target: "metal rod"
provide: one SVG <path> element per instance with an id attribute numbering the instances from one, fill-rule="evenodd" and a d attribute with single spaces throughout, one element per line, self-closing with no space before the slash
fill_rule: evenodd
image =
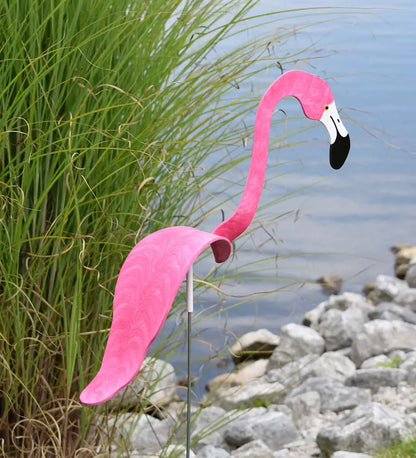
<path id="1" fill-rule="evenodd" d="M 191 436 L 191 389 L 192 385 L 191 364 L 191 327 L 192 323 L 193 301 L 193 267 L 192 264 L 186 276 L 186 292 L 187 314 L 188 319 L 187 330 L 187 396 L 186 439 L 186 458 L 190 458 Z"/>

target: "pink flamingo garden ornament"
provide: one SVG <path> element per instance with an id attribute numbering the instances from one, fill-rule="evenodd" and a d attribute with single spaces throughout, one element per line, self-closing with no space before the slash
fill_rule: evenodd
<path id="1" fill-rule="evenodd" d="M 350 146 L 349 135 L 339 117 L 331 90 L 327 83 L 318 77 L 304 71 L 294 70 L 285 73 L 275 80 L 262 97 L 256 113 L 251 161 L 244 191 L 241 200 L 234 213 L 210 233 L 190 227 L 176 226 L 160 230 L 147 236 L 134 247 L 124 262 L 118 277 L 114 297 L 112 323 L 101 366 L 96 376 L 82 392 L 80 398 L 81 402 L 91 405 L 105 402 L 133 380 L 139 371 L 148 349 L 163 325 L 182 281 L 198 256 L 206 247 L 211 246 L 216 262 L 224 262 L 231 254 L 231 242 L 248 227 L 253 218 L 259 201 L 265 175 L 271 119 L 276 104 L 284 97 L 292 96 L 299 100 L 306 118 L 321 121 L 328 130 L 330 139 L 330 165 L 338 170 L 346 160 Z"/>

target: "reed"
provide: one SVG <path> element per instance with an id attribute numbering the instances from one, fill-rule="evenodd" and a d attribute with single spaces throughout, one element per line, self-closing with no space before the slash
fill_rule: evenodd
<path id="1" fill-rule="evenodd" d="M 120 266 L 133 245 L 142 237 L 165 226 L 201 223 L 215 204 L 209 197 L 202 199 L 200 194 L 209 181 L 242 160 L 234 156 L 223 165 L 211 159 L 240 143 L 245 134 L 242 118 L 253 108 L 255 98 L 240 95 L 237 86 L 274 61 L 265 38 L 219 53 L 215 49 L 223 40 L 249 25 L 248 14 L 255 0 L 240 0 L 199 2 L 177 0 L 119 1 L 41 0 L 29 3 L 9 0 L 0 4 L 0 223 L 2 236 L 0 243 L 0 379 L 1 451 L 7 456 L 66 456 L 94 455 L 95 441 L 88 433 L 95 409 L 82 407 L 78 401 L 80 391 L 97 371 L 111 321 L 112 293 Z M 296 32 L 292 29 L 272 39 L 276 42 Z M 288 55 L 279 64 L 300 58 Z"/>

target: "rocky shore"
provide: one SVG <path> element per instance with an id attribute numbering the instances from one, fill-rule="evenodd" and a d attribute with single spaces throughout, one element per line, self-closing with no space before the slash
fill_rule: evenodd
<path id="1" fill-rule="evenodd" d="M 416 435 L 416 247 L 394 247 L 396 276 L 379 275 L 373 284 L 365 286 L 365 294 L 347 293 L 332 296 L 304 315 L 303 324 L 290 323 L 282 327 L 280 337 L 264 329 L 243 335 L 229 350 L 236 365 L 232 373 L 220 375 L 208 383 L 206 396 L 201 406 L 193 406 L 192 433 L 192 456 L 199 458 L 278 458 L 348 458 L 371 457 L 381 448 Z M 115 417 L 106 418 L 106 430 L 112 430 L 111 456 L 132 457 L 184 456 L 185 405 L 176 395 L 177 381 L 173 368 L 164 361 L 149 361 L 149 369 L 140 374 L 140 378 L 111 401 L 120 411 Z M 138 398 L 142 406 L 145 399 L 150 409 L 148 414 L 138 414 L 130 410 L 138 405 Z"/>

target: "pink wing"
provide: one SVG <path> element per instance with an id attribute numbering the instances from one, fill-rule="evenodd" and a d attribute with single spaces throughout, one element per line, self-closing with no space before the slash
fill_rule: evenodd
<path id="1" fill-rule="evenodd" d="M 231 252 L 231 244 L 226 238 L 189 227 L 177 226 L 161 230 L 151 234 L 137 244 L 127 257 L 121 269 L 115 289 L 112 324 L 101 367 L 94 379 L 81 393 L 80 400 L 86 404 L 97 404 L 106 401 L 129 383 L 137 375 L 147 351 L 163 325 L 179 288 L 187 272 L 197 257 L 207 246 L 212 245 L 217 261 L 225 261 Z"/>

